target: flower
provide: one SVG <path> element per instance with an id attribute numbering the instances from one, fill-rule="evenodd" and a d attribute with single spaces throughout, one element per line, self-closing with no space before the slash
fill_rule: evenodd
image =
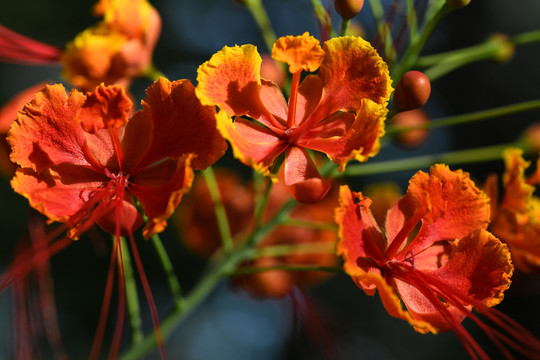
<path id="1" fill-rule="evenodd" d="M 419 171 L 410 181 L 407 193 L 387 213 L 384 232 L 379 228 L 370 211 L 371 200 L 360 193 L 353 193 L 346 185 L 340 188 L 340 206 L 336 211 L 336 221 L 339 227 L 338 253 L 344 257 L 344 269 L 361 289 L 371 296 L 378 290 L 383 304 L 390 315 L 407 321 L 418 331 L 423 333 L 453 330 L 473 358 L 487 358 L 486 354 L 460 324 L 465 317 L 470 317 L 480 326 L 503 352 L 508 353 L 501 343 L 516 347 L 512 341 L 525 343 L 524 348 L 538 353 L 539 343 L 532 335 L 524 335 L 524 339 L 511 339 L 482 323 L 470 310 L 474 307 L 511 334 L 516 324 L 508 325 L 509 320 L 491 308 L 502 300 L 504 291 L 509 287 L 513 268 L 507 247 L 486 230 L 490 214 L 488 197 L 476 187 L 467 174 L 461 171 L 451 171 L 447 166 L 439 164 L 431 167 L 429 174 Z"/>
<path id="2" fill-rule="evenodd" d="M 508 245 L 512 256 L 512 260 L 517 269 L 525 273 L 540 272 L 540 199 L 533 195 L 535 189 L 534 185 L 538 183 L 538 170 L 526 180 L 524 173 L 530 164 L 522 158 L 522 150 L 514 148 L 509 148 L 503 154 L 506 166 L 506 171 L 503 178 L 504 194 L 501 201 L 497 203 L 498 196 L 497 175 L 490 176 L 486 181 L 485 190 L 492 199 L 492 219 L 489 230 Z"/>
<path id="3" fill-rule="evenodd" d="M 387 112 L 386 105 L 392 90 L 387 66 L 368 42 L 360 38 L 344 37 L 329 39 L 321 49 L 318 40 L 306 33 L 300 36 L 288 36 L 279 38 L 274 45 L 272 55 L 274 59 L 288 64 L 292 77 L 289 105 L 276 84 L 260 77 L 261 58 L 254 45 L 225 47 L 199 68 L 196 92 L 204 105 L 217 105 L 221 109 L 217 116 L 218 128 L 231 145 L 237 158 L 265 175 L 271 175 L 270 168 L 280 154 L 284 153 L 284 183 L 294 198 L 301 202 L 316 202 L 323 198 L 330 188 L 330 183 L 322 178 L 306 149 L 323 152 L 343 170 L 350 159 L 365 161 L 379 151 L 379 139 L 384 133 L 384 120 Z M 302 71 L 317 71 L 317 75 L 310 74 L 300 82 Z"/>
<path id="4" fill-rule="evenodd" d="M 94 13 L 99 16 L 104 15 L 104 20 L 78 34 L 72 42 L 68 43 L 61 59 L 64 66 L 62 75 L 80 90 L 91 90 L 103 82 L 108 85 L 118 84 L 128 88 L 133 78 L 141 76 L 151 64 L 153 51 L 161 31 L 161 19 L 158 12 L 145 0 L 100 0 L 94 8 Z"/>
<path id="5" fill-rule="evenodd" d="M 21 112 L 9 131 L 7 139 L 12 148 L 11 160 L 19 166 L 11 183 L 14 190 L 28 198 L 32 206 L 53 221 L 66 222 L 71 229 L 70 236 L 74 238 L 95 222 L 103 229 L 116 235 L 131 233 L 142 224 L 142 219 L 135 206 L 134 197 L 136 197 L 149 220 L 143 231 L 144 236 L 148 237 L 164 229 L 167 220 L 192 182 L 192 168 L 203 169 L 215 162 L 225 152 L 226 144 L 215 128 L 214 109 L 200 104 L 195 95 L 193 85 L 187 80 L 170 81 L 161 78 L 147 89 L 142 109 L 131 116 L 132 104 L 121 87 L 101 85 L 85 95 L 74 89 L 68 97 L 62 85 L 46 86 Z"/>

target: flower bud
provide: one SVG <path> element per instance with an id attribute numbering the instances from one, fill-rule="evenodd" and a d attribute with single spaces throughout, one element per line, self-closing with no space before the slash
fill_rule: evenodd
<path id="1" fill-rule="evenodd" d="M 489 38 L 488 42 L 497 46 L 497 50 L 494 55 L 493 59 L 497 62 L 506 62 L 510 60 L 513 56 L 515 52 L 515 46 L 508 38 L 505 34 L 494 34 Z"/>
<path id="2" fill-rule="evenodd" d="M 528 127 L 524 132 L 522 137 L 525 142 L 527 146 L 530 150 L 535 153 L 539 153 L 540 151 L 540 123 L 535 123 Z"/>
<path id="3" fill-rule="evenodd" d="M 397 128 L 410 127 L 425 124 L 429 122 L 429 118 L 423 110 L 419 109 L 401 112 L 394 116 L 389 122 Z M 398 133 L 395 137 L 395 140 L 404 145 L 409 147 L 413 147 L 421 145 L 427 137 L 429 132 L 429 128 L 423 128 L 419 129 L 411 130 Z"/>
<path id="4" fill-rule="evenodd" d="M 446 3 L 450 6 L 454 8 L 461 8 L 467 6 L 470 2 L 472 0 L 446 0 Z"/>
<path id="5" fill-rule="evenodd" d="M 335 0 L 334 2 L 335 8 L 342 18 L 346 20 L 350 19 L 360 12 L 363 6 L 364 0 Z"/>
<path id="6" fill-rule="evenodd" d="M 430 95 L 431 89 L 430 82 L 426 75 L 418 71 L 409 71 L 404 74 L 398 83 L 394 95 L 394 106 L 400 111 L 412 110 L 423 106 L 427 101 Z"/>

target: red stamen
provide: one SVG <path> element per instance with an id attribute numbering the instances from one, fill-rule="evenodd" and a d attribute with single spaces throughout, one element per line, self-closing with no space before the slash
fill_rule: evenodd
<path id="1" fill-rule="evenodd" d="M 0 60 L 5 61 L 20 62 L 32 64 L 53 64 L 58 63 L 62 52 L 59 48 L 40 42 L 17 33 L 1 25 L 0 26 Z"/>
<path id="2" fill-rule="evenodd" d="M 300 70 L 292 74 L 291 87 L 288 110 L 287 119 L 287 128 L 290 129 L 297 124 L 295 124 L 296 109 L 298 89 L 300 81 L 301 75 L 301 70 Z"/>
<path id="3" fill-rule="evenodd" d="M 114 148 L 115 153 L 118 163 L 120 171 L 121 172 L 123 172 L 126 166 L 125 165 L 123 153 L 121 146 L 120 140 L 118 134 L 117 129 L 116 129 L 112 127 L 108 127 L 108 130 L 111 137 Z"/>
<path id="4" fill-rule="evenodd" d="M 94 360 L 98 358 L 104 334 L 106 322 L 110 306 L 110 303 L 114 278 L 114 267 L 116 264 L 117 248 L 118 242 L 114 241 L 110 261 L 108 269 L 106 285 L 102 304 L 97 328 L 96 332 L 89 357 L 90 360 Z"/>
<path id="5" fill-rule="evenodd" d="M 93 168 L 99 172 L 104 173 L 105 167 L 105 166 L 100 163 L 95 157 L 91 151 L 87 143 L 85 142 L 82 147 L 83 153 L 86 159 L 90 164 Z"/>
<path id="6" fill-rule="evenodd" d="M 404 225 L 403 227 L 393 240 L 388 248 L 385 253 L 386 258 L 393 259 L 408 236 L 418 223 L 421 220 L 425 213 L 424 211 L 417 211 Z M 408 246 L 413 243 L 414 240 L 406 246 L 406 248 L 402 250 L 405 251 Z"/>
<path id="7" fill-rule="evenodd" d="M 150 289 L 149 283 L 145 274 L 140 257 L 134 238 L 132 233 L 129 233 L 130 244 L 133 254 L 133 256 L 145 294 L 150 310 L 157 344 L 160 351 L 160 355 L 163 360 L 167 359 L 167 355 L 165 350 L 164 343 L 162 335 L 160 328 L 159 319 L 157 312 L 156 306 Z"/>
<path id="8" fill-rule="evenodd" d="M 414 269 L 406 263 L 400 263 L 400 266 L 407 270 L 406 275 L 406 281 L 410 283 L 417 281 L 417 285 L 412 285 L 418 288 L 418 282 L 436 293 L 436 295 L 457 308 L 478 325 L 504 355 L 507 359 L 513 359 L 512 355 L 505 346 L 506 345 L 531 359 L 540 359 L 540 341 L 532 334 L 514 320 L 500 312 L 483 304 L 483 303 L 473 298 L 459 292 L 438 279 Z M 497 330 L 492 328 L 484 323 L 462 304 L 469 304 L 483 314 L 496 325 L 506 332 L 509 336 L 506 335 Z M 441 302 L 435 297 L 437 304 Z"/>
<path id="9" fill-rule="evenodd" d="M 119 235 L 120 229 L 118 222 L 116 228 L 115 242 L 117 242 L 118 260 L 117 264 L 118 270 L 118 310 L 116 323 L 112 342 L 108 358 L 111 359 L 117 359 L 121 342 L 123 332 L 125 315 L 126 298 L 125 297 L 125 279 L 124 270 L 122 242 Z"/>

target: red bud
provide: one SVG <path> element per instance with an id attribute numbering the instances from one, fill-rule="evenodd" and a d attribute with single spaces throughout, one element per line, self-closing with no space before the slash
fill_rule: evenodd
<path id="1" fill-rule="evenodd" d="M 360 12 L 363 6 L 364 0 L 335 0 L 334 3 L 336 11 L 338 12 L 343 19 L 350 19 Z"/>
<path id="2" fill-rule="evenodd" d="M 405 111 L 418 108 L 424 105 L 430 96 L 431 88 L 430 82 L 426 75 L 418 71 L 409 71 L 403 75 L 403 76 L 398 83 L 394 95 L 394 106 L 401 111 Z"/>
<path id="3" fill-rule="evenodd" d="M 401 112 L 396 115 L 390 120 L 391 124 L 398 128 L 415 126 L 425 124 L 429 122 L 429 118 L 423 110 L 419 109 Z M 412 147 L 420 145 L 424 142 L 428 135 L 429 131 L 427 128 L 422 128 L 398 133 L 396 136 L 396 140 L 401 144 Z"/>

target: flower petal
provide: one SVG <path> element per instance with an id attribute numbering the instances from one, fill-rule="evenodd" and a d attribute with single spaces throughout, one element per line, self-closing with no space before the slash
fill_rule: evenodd
<path id="1" fill-rule="evenodd" d="M 49 218 L 50 220 L 63 222 L 83 208 L 92 196 L 106 185 L 109 179 L 103 175 L 81 166 L 77 166 L 66 164 L 55 167 L 55 171 L 51 170 L 46 170 L 39 173 L 27 168 L 23 169 L 18 169 L 11 183 L 14 190 L 28 199 L 31 206 Z"/>
<path id="2" fill-rule="evenodd" d="M 417 236 L 401 253 L 402 259 L 407 251 L 411 251 L 415 254 L 423 250 L 438 241 L 460 238 L 479 228 L 486 228 L 490 218 L 489 198 L 482 191 L 477 188 L 467 173 L 460 170 L 452 171 L 445 165 L 439 164 L 431 166 L 430 174 L 419 171 L 410 181 L 406 197 L 408 202 L 400 204 L 406 220 L 411 214 L 424 213 L 422 217 L 422 225 Z M 397 235 L 398 226 L 386 229 L 389 242 Z"/>
<path id="3" fill-rule="evenodd" d="M 363 162 L 378 153 L 380 146 L 379 139 L 384 133 L 384 122 L 387 112 L 386 108 L 367 99 L 363 99 L 356 118 L 353 113 L 345 112 L 343 113 L 339 112 L 332 116 L 322 121 L 299 138 L 297 145 L 322 152 L 328 155 L 331 160 L 340 165 L 339 171 L 344 171 L 348 161 L 352 159 Z"/>
<path id="4" fill-rule="evenodd" d="M 275 158 L 287 148 L 288 144 L 274 133 L 262 126 L 241 118 L 237 118 L 234 122 L 221 110 L 217 115 L 218 128 L 223 136 L 230 142 L 235 157 L 245 164 L 252 167 L 264 175 L 269 175 L 269 167 L 273 162 Z"/>
<path id="5" fill-rule="evenodd" d="M 78 115 L 78 119 L 81 123 L 83 128 L 88 132 L 93 133 L 102 128 L 110 128 L 117 129 L 124 126 L 128 122 L 128 117 L 132 109 L 133 103 L 125 93 L 123 88 L 119 86 L 106 86 L 102 84 L 92 92 L 88 92 L 86 100 Z"/>
<path id="6" fill-rule="evenodd" d="M 501 208 L 505 208 L 512 212 L 528 212 L 528 203 L 532 197 L 534 191 L 534 187 L 526 183 L 524 172 L 529 167 L 530 163 L 524 160 L 522 156 L 523 151 L 521 149 L 511 148 L 504 151 L 503 156 L 505 163 L 506 171 L 503 178 L 505 193 L 502 201 L 500 205 Z"/>
<path id="7" fill-rule="evenodd" d="M 178 157 L 184 154 L 191 153 L 195 154 L 192 164 L 195 169 L 204 169 L 219 159 L 224 153 L 226 149 L 226 144 L 216 127 L 215 111 L 213 107 L 202 105 L 195 95 L 194 86 L 187 80 L 180 80 L 171 82 L 164 78 L 161 78 L 146 90 L 146 97 L 142 102 L 144 108 L 136 113 L 126 127 L 124 136 L 122 140 L 122 146 L 128 167 L 132 173 L 140 170 L 149 165 L 168 157 Z M 150 139 L 145 141 L 141 138 L 149 135 Z M 140 131 L 147 131 L 141 135 Z"/>
<path id="8" fill-rule="evenodd" d="M 261 100 L 260 95 L 261 88 L 260 69 L 262 60 L 255 46 L 251 45 L 230 47 L 225 46 L 222 50 L 213 55 L 211 59 L 200 66 L 198 70 L 196 93 L 203 105 L 217 106 L 231 116 L 247 115 L 257 120 L 275 131 L 284 128 L 269 112 Z"/>
<path id="9" fill-rule="evenodd" d="M 331 186 L 330 182 L 322 178 L 307 151 L 302 148 L 293 146 L 286 149 L 284 162 L 280 170 L 283 175 L 284 183 L 291 195 L 298 201 L 304 203 L 312 203 L 320 201 L 328 192 Z"/>
<path id="10" fill-rule="evenodd" d="M 165 181 L 159 184 L 156 179 L 163 179 L 164 175 L 171 174 L 171 161 L 165 161 L 150 167 L 138 174 L 128 186 L 128 189 L 135 195 L 142 205 L 144 212 L 148 217 L 149 221 L 143 230 L 144 237 L 148 238 L 157 233 L 163 231 L 167 224 L 167 220 L 172 214 L 178 205 L 184 193 L 190 188 L 193 178 L 193 171 L 190 164 L 192 158 L 192 154 L 186 154 L 179 158 L 175 165 L 173 174 Z"/>
<path id="11" fill-rule="evenodd" d="M 294 126 L 300 126 L 303 122 L 313 111 L 317 107 L 323 92 L 323 84 L 319 77 L 315 75 L 308 75 L 300 84 L 298 90 L 295 119 L 295 123 Z"/>
<path id="12" fill-rule="evenodd" d="M 324 43 L 325 58 L 319 69 L 319 75 L 324 84 L 324 92 L 319 106 L 312 116 L 320 120 L 337 111 L 351 111 L 355 112 L 361 107 L 362 99 L 368 99 L 385 106 L 389 99 L 392 89 L 387 65 L 368 42 L 360 38 L 348 36 L 330 39 Z"/>
<path id="13" fill-rule="evenodd" d="M 30 103 L 26 104 L 9 131 L 7 139 L 12 148 L 11 160 L 23 167 L 30 168 L 37 171 L 38 173 L 56 164 L 65 163 L 91 166 L 85 157 L 83 150 L 86 140 L 83 130 L 76 118 L 86 98 L 83 94 L 76 90 L 72 90 L 69 99 L 62 85 L 58 84 L 51 86 L 46 86 Z"/>
<path id="14" fill-rule="evenodd" d="M 300 36 L 287 36 L 278 38 L 276 42 L 274 43 L 272 51 L 272 57 L 276 60 L 288 64 L 290 73 L 295 73 L 301 70 L 313 72 L 318 69 L 325 55 L 324 51 L 321 48 L 319 41 L 307 32 Z"/>
<path id="15" fill-rule="evenodd" d="M 337 253 L 343 257 L 344 261 L 344 269 L 353 279 L 367 294 L 372 295 L 375 291 L 375 284 L 368 282 L 367 283 L 362 280 L 365 274 L 371 273 L 381 275 L 380 269 L 376 265 L 376 260 L 384 260 L 383 254 L 386 244 L 384 237 L 370 211 L 371 199 L 363 197 L 362 193 L 351 192 L 348 186 L 340 186 L 339 206 L 336 210 L 335 215 L 335 220 L 339 227 L 339 241 L 337 245 Z"/>

